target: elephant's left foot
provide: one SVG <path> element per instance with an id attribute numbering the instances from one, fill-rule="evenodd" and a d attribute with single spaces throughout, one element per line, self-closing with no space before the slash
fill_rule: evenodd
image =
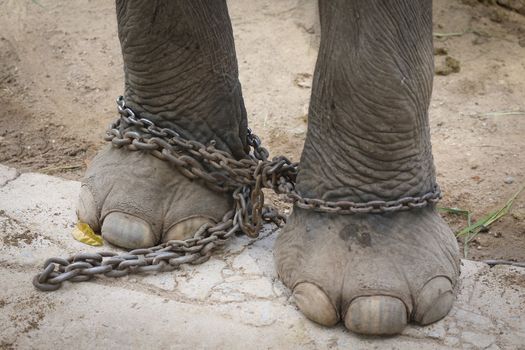
<path id="1" fill-rule="evenodd" d="M 459 272 L 459 254 L 456 240 L 448 227 L 433 208 L 428 208 L 382 215 L 374 214 L 349 216 L 321 213 L 296 208 L 277 240 L 275 250 L 276 265 L 279 277 L 293 292 L 298 308 L 310 319 L 325 326 L 332 326 L 342 320 L 348 329 L 357 333 L 375 335 L 399 334 L 410 321 L 426 326 L 446 316 L 453 304 Z"/>

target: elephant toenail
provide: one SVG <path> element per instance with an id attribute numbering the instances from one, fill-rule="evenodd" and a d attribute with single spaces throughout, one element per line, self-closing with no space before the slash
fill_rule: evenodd
<path id="1" fill-rule="evenodd" d="M 297 305 L 302 312 L 308 319 L 325 326 L 334 326 L 339 320 L 339 316 L 335 308 L 326 294 L 317 286 L 311 283 L 304 282 L 299 284 L 294 288 L 293 293 L 294 298 Z"/>
<path id="2" fill-rule="evenodd" d="M 405 305 L 400 299 L 389 296 L 363 296 L 355 299 L 351 302 L 344 319 L 345 325 L 348 329 L 356 333 L 371 335 L 391 335 L 400 333 L 405 327 L 407 323 L 407 310 Z"/>
<path id="3" fill-rule="evenodd" d="M 216 223 L 210 218 L 200 216 L 196 216 L 180 221 L 171 227 L 163 237 L 162 241 L 165 242 L 172 240 L 183 240 L 192 237 L 196 231 L 204 225 L 207 224 L 212 225 Z"/>
<path id="4" fill-rule="evenodd" d="M 416 301 L 413 317 L 414 321 L 422 325 L 426 325 L 437 321 L 446 316 L 452 307 L 455 298 L 452 285 L 449 279 L 444 277 L 438 276 L 427 282 L 419 294 Z"/>
<path id="5" fill-rule="evenodd" d="M 110 243 L 117 246 L 130 249 L 151 247 L 157 243 L 157 239 L 153 233 L 150 225 L 145 221 L 135 216 L 119 212 L 110 212 L 104 219 L 101 231 L 104 239 Z"/>

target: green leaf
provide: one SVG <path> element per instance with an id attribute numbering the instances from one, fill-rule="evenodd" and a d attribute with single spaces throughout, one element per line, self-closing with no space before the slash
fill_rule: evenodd
<path id="1" fill-rule="evenodd" d="M 474 223 L 469 225 L 460 231 L 455 235 L 462 236 L 467 234 L 472 233 L 476 235 L 483 229 L 488 228 L 492 224 L 508 213 L 518 195 L 525 189 L 525 186 L 524 186 L 519 190 L 506 202 L 504 206 L 497 210 L 488 214 Z M 474 237 L 470 237 L 469 241 L 470 240 Z"/>

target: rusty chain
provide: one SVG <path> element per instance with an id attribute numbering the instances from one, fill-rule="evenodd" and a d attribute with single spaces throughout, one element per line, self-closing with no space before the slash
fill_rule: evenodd
<path id="1" fill-rule="evenodd" d="M 349 215 L 353 214 L 386 213 L 420 208 L 436 202 L 442 197 L 438 185 L 429 193 L 419 197 L 405 197 L 391 201 L 378 200 L 359 203 L 348 201 L 329 201 L 313 198 L 305 198 L 294 188 L 299 166 L 282 155 L 269 160 L 269 153 L 261 144 L 260 139 L 248 129 L 247 140 L 250 150 L 246 158 L 238 160 L 228 153 L 216 148 L 213 141 L 207 145 L 184 138 L 172 129 L 158 127 L 149 119 L 137 117 L 133 111 L 126 105 L 122 96 L 117 99 L 119 119 L 110 126 L 105 139 L 117 147 L 135 151 L 145 151 L 162 160 L 169 162 L 181 173 L 191 179 L 199 179 L 212 190 L 231 193 L 234 200 L 234 208 L 226 213 L 219 223 L 202 225 L 190 238 L 183 240 L 172 240 L 154 247 L 134 250 L 121 254 L 112 252 L 82 253 L 67 258 L 50 258 L 44 264 L 43 271 L 34 277 L 33 283 L 36 288 L 46 291 L 58 290 L 64 281 L 81 282 L 102 274 L 108 277 L 119 277 L 134 273 L 172 271 L 182 264 L 198 264 L 208 260 L 213 249 L 224 244 L 234 233 L 241 232 L 252 238 L 257 237 L 263 221 L 272 222 L 280 226 L 286 219 L 274 209 L 264 205 L 263 187 L 284 195 L 299 208 L 308 209 L 320 212 Z"/>

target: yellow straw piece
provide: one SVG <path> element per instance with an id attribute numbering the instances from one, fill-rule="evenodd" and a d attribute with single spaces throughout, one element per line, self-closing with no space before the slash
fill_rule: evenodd
<path id="1" fill-rule="evenodd" d="M 71 235 L 78 241 L 92 246 L 103 246 L 103 240 L 101 236 L 94 233 L 94 232 L 88 224 L 78 221 Z"/>

